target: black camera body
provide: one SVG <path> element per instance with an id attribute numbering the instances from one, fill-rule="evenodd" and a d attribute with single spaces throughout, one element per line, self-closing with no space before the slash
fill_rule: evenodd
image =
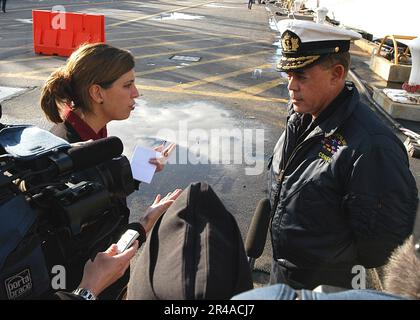
<path id="1" fill-rule="evenodd" d="M 122 143 L 117 137 L 111 137 L 73 147 L 65 141 L 48 132 L 32 126 L 7 126 L 0 130 L 0 221 L 0 299 L 41 299 L 48 296 L 56 290 L 73 290 L 80 280 L 84 263 L 98 252 L 106 249 L 111 243 L 116 241 L 128 223 L 129 212 L 126 206 L 125 197 L 134 191 L 134 183 L 129 162 L 122 154 Z M 65 272 L 64 275 L 55 274 L 56 270 Z"/>

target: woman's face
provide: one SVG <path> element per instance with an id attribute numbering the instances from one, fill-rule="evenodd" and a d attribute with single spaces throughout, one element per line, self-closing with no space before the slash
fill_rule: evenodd
<path id="1" fill-rule="evenodd" d="M 109 121 L 116 120 L 123 120 L 128 118 L 132 110 L 134 110 L 135 98 L 139 97 L 139 93 L 135 85 L 135 73 L 133 69 L 124 74 L 119 78 L 107 89 L 102 88 L 103 103 L 97 111 L 103 115 L 103 117 Z"/>

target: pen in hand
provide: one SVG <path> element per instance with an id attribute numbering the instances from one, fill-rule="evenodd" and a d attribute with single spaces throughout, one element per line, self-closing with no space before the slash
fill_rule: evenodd
<path id="1" fill-rule="evenodd" d="M 149 160 L 149 163 L 156 165 L 156 172 L 159 172 L 163 170 L 164 166 L 168 159 L 171 154 L 176 147 L 176 143 L 171 143 L 167 146 L 165 148 L 165 146 L 167 142 L 165 139 L 162 144 L 155 148 L 153 149 L 156 151 L 161 153 L 161 156 L 157 157 L 158 158 L 153 158 Z"/>

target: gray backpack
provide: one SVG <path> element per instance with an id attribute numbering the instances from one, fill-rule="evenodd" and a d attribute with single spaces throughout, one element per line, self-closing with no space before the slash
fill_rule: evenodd
<path id="1" fill-rule="evenodd" d="M 163 216 L 158 220 L 150 233 L 141 253 L 136 261 L 128 286 L 127 299 L 150 299 L 154 300 L 185 299 L 189 300 L 204 299 L 229 299 L 234 295 L 253 288 L 251 274 L 247 261 L 242 239 L 237 223 L 231 213 L 227 211 L 222 202 L 207 183 L 195 183 L 186 188 L 183 192 Z"/>

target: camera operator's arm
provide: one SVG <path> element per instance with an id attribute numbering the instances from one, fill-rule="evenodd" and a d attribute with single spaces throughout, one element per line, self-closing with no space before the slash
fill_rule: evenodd
<path id="1" fill-rule="evenodd" d="M 130 265 L 130 261 L 134 256 L 138 248 L 138 241 L 136 240 L 130 248 L 119 254 L 118 255 L 117 245 L 113 244 L 104 252 L 98 253 L 92 263 L 89 259 L 85 265 L 82 279 L 79 288 L 87 289 L 97 297 L 102 291 L 112 284 L 122 276 Z"/>
<path id="2" fill-rule="evenodd" d="M 169 193 L 162 199 L 160 193 L 156 197 L 153 204 L 147 209 L 144 215 L 140 220 L 140 222 L 145 230 L 146 234 L 151 230 L 154 224 L 157 220 L 172 204 L 178 197 L 181 193 L 183 189 L 177 189 Z"/>

